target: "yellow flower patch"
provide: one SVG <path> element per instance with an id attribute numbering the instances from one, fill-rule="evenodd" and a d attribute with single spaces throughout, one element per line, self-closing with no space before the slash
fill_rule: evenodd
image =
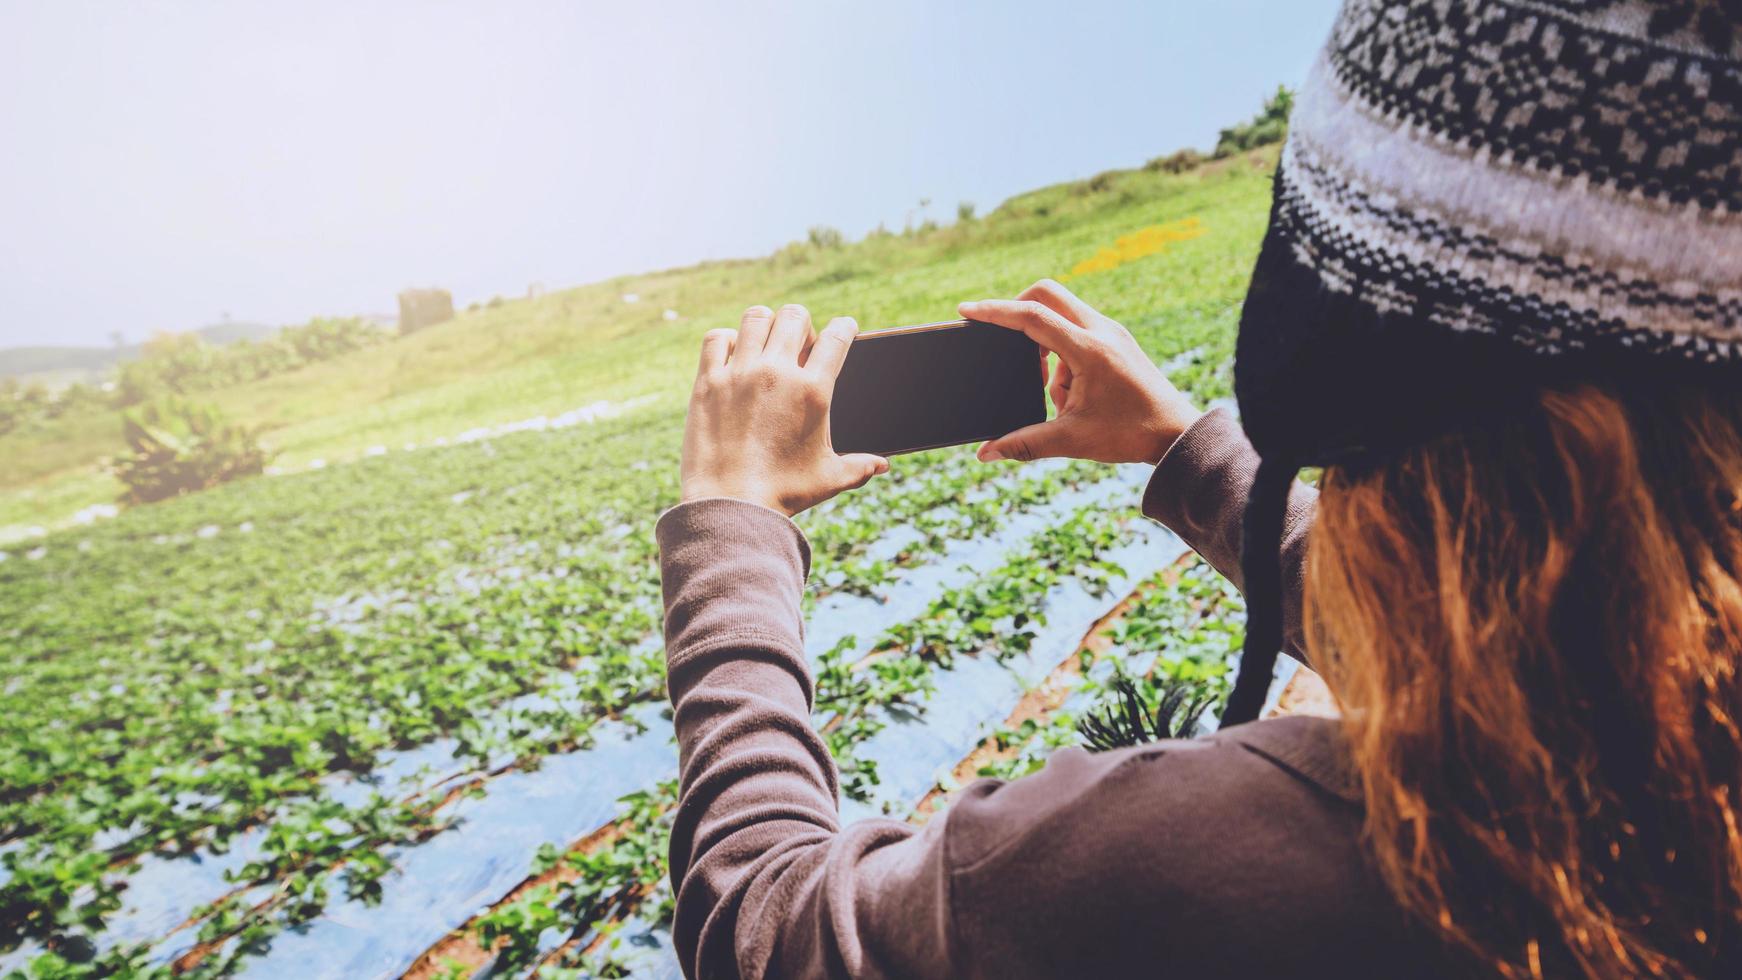
<path id="1" fill-rule="evenodd" d="M 1113 246 L 1101 248 L 1095 255 L 1076 264 L 1069 273 L 1070 278 L 1092 273 L 1109 271 L 1130 262 L 1166 251 L 1171 245 L 1201 236 L 1205 231 L 1199 218 L 1194 216 L 1166 224 L 1151 226 L 1117 238 Z"/>

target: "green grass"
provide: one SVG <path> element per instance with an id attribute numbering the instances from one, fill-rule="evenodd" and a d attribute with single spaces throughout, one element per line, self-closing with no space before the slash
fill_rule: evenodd
<path id="1" fill-rule="evenodd" d="M 753 302 L 807 304 L 819 318 L 850 314 L 867 328 L 951 317 L 959 300 L 1009 295 L 1041 276 L 1059 277 L 1117 237 L 1146 226 L 1196 216 L 1205 224 L 1204 236 L 1116 270 L 1084 276 L 1071 284 L 1086 298 L 1127 324 L 1162 355 L 1170 344 L 1225 346 L 1267 216 L 1272 152 L 1263 151 L 1178 176 L 1138 170 L 1024 194 L 984 218 L 924 235 L 876 237 L 836 249 L 790 249 L 767 259 L 723 262 L 608 281 L 472 312 L 393 343 L 211 396 L 232 418 L 262 429 L 281 466 L 354 458 L 370 447 L 423 443 L 470 428 L 558 412 L 601 399 L 619 401 L 643 395 L 683 397 L 698 336 L 709 327 L 734 324 L 742 307 Z M 92 410 L 0 437 L 0 526 L 56 525 L 82 506 L 115 499 L 120 489 L 101 464 L 121 448 L 117 414 Z M 681 313 L 674 323 L 661 318 L 668 307 Z M 624 293 L 640 294 L 636 305 L 621 302 Z"/>

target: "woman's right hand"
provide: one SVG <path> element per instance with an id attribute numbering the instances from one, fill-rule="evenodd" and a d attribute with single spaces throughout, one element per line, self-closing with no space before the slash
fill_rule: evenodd
<path id="1" fill-rule="evenodd" d="M 1111 463 L 1144 462 L 1155 464 L 1185 429 L 1202 414 L 1157 368 L 1127 329 L 1089 306 L 1057 282 L 1045 278 L 1024 291 L 1016 300 L 987 300 L 960 304 L 959 315 L 1023 332 L 1041 346 L 1043 369 L 1047 352 L 1057 353 L 1060 362 L 1048 388 L 1057 413 L 1054 419 L 1018 430 L 984 444 L 978 452 L 982 461 L 1067 457 Z"/>

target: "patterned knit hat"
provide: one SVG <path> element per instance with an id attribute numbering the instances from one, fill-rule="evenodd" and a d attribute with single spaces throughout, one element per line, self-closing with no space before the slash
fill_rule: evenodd
<path id="1" fill-rule="evenodd" d="M 1252 720 L 1263 705 L 1281 638 L 1279 546 L 1288 485 L 1299 467 L 1380 459 L 1484 412 L 1502 411 L 1551 381 L 1663 373 L 1688 376 L 1690 383 L 1742 384 L 1742 0 L 1347 0 L 1329 42 L 1298 96 L 1276 181 L 1272 219 L 1243 312 L 1234 373 L 1243 424 L 1262 460 L 1247 510 L 1243 562 L 1251 610 L 1245 654 L 1222 724 Z"/>

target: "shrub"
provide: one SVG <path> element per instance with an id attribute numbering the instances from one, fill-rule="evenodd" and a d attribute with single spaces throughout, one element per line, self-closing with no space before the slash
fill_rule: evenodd
<path id="1" fill-rule="evenodd" d="M 844 235 L 837 229 L 826 226 L 814 226 L 808 230 L 808 242 L 812 247 L 822 249 L 832 249 L 841 247 L 844 243 Z"/>
<path id="2" fill-rule="evenodd" d="M 1168 155 L 1154 158 L 1145 164 L 1146 170 L 1177 175 L 1191 171 L 1204 162 L 1205 157 L 1195 149 L 1185 148 Z"/>
<path id="3" fill-rule="evenodd" d="M 451 293 L 445 289 L 433 288 L 415 288 L 402 291 L 398 296 L 399 310 L 398 326 L 400 335 L 406 335 L 421 329 L 451 320 L 455 316 Z"/>
<path id="4" fill-rule="evenodd" d="M 390 335 L 362 318 L 317 318 L 302 326 L 285 328 L 272 337 L 259 341 L 243 340 L 217 348 L 207 344 L 194 334 L 160 334 L 148 341 L 140 359 L 120 365 L 117 376 L 117 402 L 122 406 L 137 404 L 163 394 L 189 394 L 264 378 L 380 343 Z"/>
<path id="5" fill-rule="evenodd" d="M 142 410 L 122 412 L 123 435 L 129 450 L 113 461 L 112 472 L 128 488 L 120 501 L 130 505 L 152 502 L 202 490 L 239 478 L 262 473 L 268 456 L 250 429 L 228 422 L 215 407 L 193 404 L 175 396 L 152 403 Z"/>
<path id="6" fill-rule="evenodd" d="M 958 203 L 957 210 L 957 219 L 958 223 L 965 223 L 972 222 L 976 216 L 976 207 L 972 202 L 964 201 Z"/>
<path id="7" fill-rule="evenodd" d="M 1275 94 L 1266 101 L 1260 113 L 1248 122 L 1221 130 L 1214 156 L 1219 159 L 1262 146 L 1283 141 L 1287 133 L 1287 121 L 1293 107 L 1294 93 L 1284 86 L 1279 86 Z"/>
<path id="8" fill-rule="evenodd" d="M 1102 193 L 1108 190 L 1113 186 L 1115 178 L 1115 171 L 1105 171 L 1095 175 L 1079 187 L 1084 193 L 1095 194 Z"/>
<path id="9" fill-rule="evenodd" d="M 54 395 L 40 383 L 24 384 L 13 378 L 0 379 L 0 436 L 28 424 L 38 422 L 53 415 Z"/>

